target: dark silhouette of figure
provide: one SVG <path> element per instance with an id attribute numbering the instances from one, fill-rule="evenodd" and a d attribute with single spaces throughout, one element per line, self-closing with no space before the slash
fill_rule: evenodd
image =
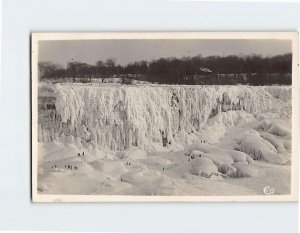
<path id="1" fill-rule="evenodd" d="M 84 155 L 84 152 L 81 154 Z"/>
<path id="2" fill-rule="evenodd" d="M 78 156 L 80 156 L 80 153 L 78 153 Z"/>

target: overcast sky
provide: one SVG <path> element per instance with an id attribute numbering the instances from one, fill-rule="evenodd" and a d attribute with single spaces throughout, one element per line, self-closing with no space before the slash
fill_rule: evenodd
<path id="1" fill-rule="evenodd" d="M 204 56 L 217 55 L 221 56 L 232 55 L 245 55 L 256 54 L 264 56 L 270 56 L 283 54 L 292 52 L 291 40 L 281 40 L 267 39 L 269 40 L 256 39 L 248 40 L 244 39 L 226 40 L 222 39 L 216 40 L 209 39 L 187 40 L 141 40 L 81 40 L 57 41 L 39 41 L 39 61 L 49 61 L 60 64 L 64 66 L 71 60 L 85 62 L 89 64 L 94 64 L 99 60 L 105 60 L 109 58 L 115 58 L 117 63 L 123 65 L 127 64 L 131 62 L 144 60 L 149 61 L 160 58 L 172 57 L 193 56 L 200 55 Z"/>

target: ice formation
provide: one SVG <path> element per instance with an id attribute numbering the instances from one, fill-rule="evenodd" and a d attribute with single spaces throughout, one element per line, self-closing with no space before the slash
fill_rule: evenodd
<path id="1" fill-rule="evenodd" d="M 263 187 L 268 184 L 278 187 L 275 191 L 280 194 L 290 193 L 291 135 L 291 87 L 215 86 L 177 86 L 159 85 L 79 84 L 51 84 L 39 83 L 39 89 L 38 138 L 39 142 L 38 171 L 38 192 L 52 194 L 172 195 L 237 195 L 261 194 Z M 232 179 L 246 177 L 246 179 Z"/>
<path id="2" fill-rule="evenodd" d="M 138 147 L 147 151 L 183 149 L 185 145 L 200 142 L 205 134 L 206 140 L 212 141 L 217 138 L 217 135 L 208 136 L 205 130 L 208 125 L 212 131 L 219 131 L 222 137 L 222 128 L 250 122 L 259 114 L 267 112 L 280 113 L 283 103 L 284 96 L 290 97 L 290 90 L 281 90 L 276 93 L 276 87 L 225 86 L 197 86 L 135 85 L 130 86 L 120 85 L 113 85 L 63 84 L 52 87 L 55 100 L 55 108 L 50 110 L 45 114 L 40 114 L 42 118 L 39 125 L 39 142 L 59 141 L 66 143 L 74 143 L 79 147 L 98 148 L 102 150 L 123 150 L 133 147 Z"/>

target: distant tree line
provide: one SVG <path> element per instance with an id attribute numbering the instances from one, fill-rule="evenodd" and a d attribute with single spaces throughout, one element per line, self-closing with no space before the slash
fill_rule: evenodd
<path id="1" fill-rule="evenodd" d="M 135 62 L 124 65 L 118 65 L 114 59 L 108 59 L 105 61 L 98 60 L 94 65 L 76 61 L 69 62 L 66 68 L 50 62 L 39 62 L 39 75 L 41 80 L 45 79 L 54 81 L 58 80 L 71 79 L 75 82 L 78 78 L 83 82 L 90 82 L 94 79 L 102 79 L 113 77 L 118 77 L 123 78 L 124 83 L 129 83 L 130 79 L 135 79 L 154 83 L 167 84 L 230 84 L 245 83 L 255 85 L 278 84 L 291 84 L 292 60 L 292 54 L 285 54 L 271 57 L 263 57 L 258 55 L 240 56 L 233 55 L 227 56 L 214 56 L 204 57 L 200 56 L 176 58 L 175 57 L 167 58 L 161 58 L 150 62 L 144 61 Z M 208 73 L 198 72 L 200 68 L 207 68 L 213 72 Z"/>

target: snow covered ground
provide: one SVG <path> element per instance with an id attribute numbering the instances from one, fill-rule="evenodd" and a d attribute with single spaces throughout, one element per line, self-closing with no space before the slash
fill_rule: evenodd
<path id="1" fill-rule="evenodd" d="M 38 176 L 38 193 L 43 194 L 164 195 L 252 195 L 263 194 L 264 187 L 269 186 L 275 188 L 275 194 L 290 194 L 291 187 L 291 87 L 213 86 L 124 85 L 110 84 L 49 84 L 39 83 Z"/>

